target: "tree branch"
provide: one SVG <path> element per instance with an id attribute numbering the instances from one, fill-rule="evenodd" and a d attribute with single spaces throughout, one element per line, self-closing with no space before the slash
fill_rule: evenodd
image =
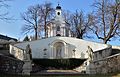
<path id="1" fill-rule="evenodd" d="M 96 30 L 95 33 L 98 39 L 100 39 L 104 40 L 104 38 L 100 37 L 97 32 Z"/>

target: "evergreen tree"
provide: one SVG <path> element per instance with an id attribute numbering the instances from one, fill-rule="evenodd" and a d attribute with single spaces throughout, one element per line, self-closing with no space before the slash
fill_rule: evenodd
<path id="1" fill-rule="evenodd" d="M 26 36 L 23 41 L 29 41 L 29 40 L 28 36 Z"/>

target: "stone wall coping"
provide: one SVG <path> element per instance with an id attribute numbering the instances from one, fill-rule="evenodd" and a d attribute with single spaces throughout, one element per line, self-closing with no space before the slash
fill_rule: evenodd
<path id="1" fill-rule="evenodd" d="M 94 61 L 92 62 L 104 61 L 111 58 L 118 56 L 120 56 L 120 53 L 113 55 L 102 59 Z"/>
<path id="2" fill-rule="evenodd" d="M 103 51 L 108 49 L 112 49 L 112 46 L 111 45 L 107 45 L 108 47 L 107 48 L 95 51 L 93 52 L 95 53 Z"/>
<path id="3" fill-rule="evenodd" d="M 23 49 L 14 45 L 10 44 L 12 46 L 24 51 L 26 49 Z"/>
<path id="4" fill-rule="evenodd" d="M 14 60 L 18 61 L 22 61 L 23 60 L 19 60 L 15 58 L 14 58 L 1 54 L 0 55 L 1 56 Z"/>

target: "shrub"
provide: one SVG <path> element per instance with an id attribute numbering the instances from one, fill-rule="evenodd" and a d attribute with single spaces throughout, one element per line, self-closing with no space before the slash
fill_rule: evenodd
<path id="1" fill-rule="evenodd" d="M 82 63 L 83 65 L 83 62 L 87 59 L 79 59 L 73 58 L 70 58 L 66 59 L 33 59 L 33 62 L 38 65 L 42 66 L 46 68 L 51 67 L 58 69 L 73 69 L 80 66 Z"/>

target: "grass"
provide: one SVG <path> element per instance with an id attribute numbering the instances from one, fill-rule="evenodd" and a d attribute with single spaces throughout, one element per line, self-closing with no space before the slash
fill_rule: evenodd
<path id="1" fill-rule="evenodd" d="M 30 75 L 32 76 L 24 75 L 0 75 L 0 77 L 120 77 L 120 74 L 115 76 L 107 75 L 43 75 L 45 76 L 41 75 Z"/>

